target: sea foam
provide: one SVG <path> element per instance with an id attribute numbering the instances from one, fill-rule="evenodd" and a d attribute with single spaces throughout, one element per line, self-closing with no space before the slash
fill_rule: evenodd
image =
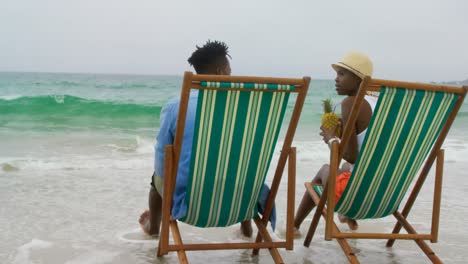
<path id="1" fill-rule="evenodd" d="M 5 100 L 9 101 L 17 99 L 23 97 L 22 95 L 2 95 L 4 96 L 0 96 L 0 100 Z"/>
<path id="2" fill-rule="evenodd" d="M 18 264 L 33 263 L 30 259 L 30 255 L 32 250 L 37 249 L 42 249 L 52 247 L 53 243 L 46 241 L 37 239 L 33 239 L 28 243 L 18 248 L 16 257 L 13 261 L 14 264 Z"/>

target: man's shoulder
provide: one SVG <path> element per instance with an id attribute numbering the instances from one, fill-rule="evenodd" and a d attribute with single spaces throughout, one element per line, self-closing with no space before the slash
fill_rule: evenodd
<path id="1" fill-rule="evenodd" d="M 165 108 L 171 108 L 175 106 L 178 106 L 180 103 L 180 99 L 178 98 L 174 98 L 170 100 L 165 104 Z"/>
<path id="2" fill-rule="evenodd" d="M 168 111 L 178 110 L 180 103 L 180 98 L 173 98 L 163 107 Z M 196 91 L 190 93 L 190 97 L 189 103 L 194 103 L 198 102 L 196 100 L 198 98 L 198 92 Z M 192 99 L 196 99 L 194 100 Z"/>
<path id="3" fill-rule="evenodd" d="M 179 100 L 177 99 L 172 99 L 164 105 L 161 111 L 166 114 L 175 112 L 178 108 L 179 104 Z"/>

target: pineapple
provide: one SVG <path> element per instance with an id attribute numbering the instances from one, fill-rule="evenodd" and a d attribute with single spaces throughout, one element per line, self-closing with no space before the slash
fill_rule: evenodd
<path id="1" fill-rule="evenodd" d="M 322 116 L 322 126 L 327 129 L 330 130 L 335 130 L 338 125 L 339 125 L 340 119 L 337 114 L 335 114 L 332 110 L 332 104 L 331 99 L 324 99 L 326 100 L 322 100 L 323 110 L 324 112 Z M 341 132 L 339 127 L 337 131 L 337 136 L 341 138 Z"/>

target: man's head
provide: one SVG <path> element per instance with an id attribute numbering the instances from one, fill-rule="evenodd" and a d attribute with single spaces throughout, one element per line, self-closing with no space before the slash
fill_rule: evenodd
<path id="1" fill-rule="evenodd" d="M 205 45 L 196 49 L 188 60 L 189 64 L 193 66 L 197 74 L 227 75 L 231 75 L 231 71 L 230 64 L 228 58 L 231 58 L 228 52 L 228 46 L 223 42 L 216 41 L 212 41 L 208 40 Z"/>
<path id="2" fill-rule="evenodd" d="M 339 95 L 355 95 L 359 88 L 360 83 L 365 76 L 371 77 L 373 72 L 373 65 L 371 60 L 365 55 L 361 53 L 357 52 L 351 52 L 343 57 L 341 61 L 335 64 L 332 64 L 333 70 L 334 68 L 337 74 L 335 81 L 336 90 Z"/>

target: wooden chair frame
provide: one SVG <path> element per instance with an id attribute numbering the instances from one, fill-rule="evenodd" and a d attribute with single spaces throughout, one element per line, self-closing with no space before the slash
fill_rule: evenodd
<path id="1" fill-rule="evenodd" d="M 179 112 L 175 137 L 173 145 L 166 145 L 165 152 L 164 190 L 162 209 L 162 224 L 157 255 L 162 256 L 171 251 L 177 251 L 180 263 L 188 263 L 185 251 L 193 250 L 253 249 L 253 254 L 258 254 L 259 249 L 264 248 L 269 249 L 275 263 L 284 263 L 277 249 L 282 248 L 289 250 L 293 249 L 294 230 L 293 229 L 296 165 L 296 149 L 291 146 L 310 82 L 310 77 L 303 77 L 302 79 L 259 77 L 214 75 L 196 75 L 190 72 L 185 72 L 182 87 Z M 258 229 L 257 237 L 255 242 L 237 243 L 221 243 L 187 244 L 183 243 L 177 222 L 171 215 L 172 200 L 181 148 L 190 90 L 195 89 L 214 89 L 201 87 L 200 81 L 221 82 L 234 82 L 267 83 L 287 84 L 296 86 L 294 90 L 286 92 L 298 93 L 295 104 L 276 169 L 264 213 L 262 218 L 255 217 L 254 221 Z M 280 184 L 286 161 L 288 161 L 287 219 L 286 228 L 286 241 L 273 242 L 266 228 L 268 220 L 273 208 L 275 198 Z M 225 88 L 224 90 L 254 91 L 255 90 L 242 88 Z M 169 244 L 169 232 L 173 234 L 174 244 Z M 274 91 L 278 93 L 287 91 Z"/>
<path id="2" fill-rule="evenodd" d="M 433 243 L 438 242 L 438 234 L 440 211 L 444 157 L 444 151 L 441 147 L 468 91 L 468 86 L 458 87 L 439 85 L 404 82 L 387 80 L 373 79 L 366 77 L 361 83 L 356 99 L 353 105 L 348 124 L 344 130 L 341 144 L 336 141 L 331 143 L 330 164 L 330 175 L 321 197 L 315 190 L 311 182 L 305 183 L 307 191 L 317 206 L 316 210 L 304 242 L 304 246 L 309 247 L 321 216 L 325 218 L 325 241 L 336 239 L 341 247 L 350 263 L 360 263 L 345 239 L 388 239 L 386 246 L 391 247 L 397 239 L 414 240 L 421 249 L 433 263 L 443 263 L 424 240 L 429 240 Z M 393 214 L 396 219 L 396 223 L 392 233 L 377 233 L 341 232 L 334 220 L 336 175 L 346 146 L 350 139 L 353 127 L 349 124 L 354 124 L 357 118 L 359 109 L 367 92 L 380 92 L 381 86 L 404 87 L 408 89 L 416 89 L 456 93 L 460 96 L 442 129 L 423 167 L 409 196 L 401 212 L 397 210 Z M 407 218 L 434 162 L 436 160 L 436 166 L 431 227 L 430 233 L 418 233 L 412 225 L 408 222 Z M 399 234 L 402 227 L 406 230 L 407 234 Z"/>

